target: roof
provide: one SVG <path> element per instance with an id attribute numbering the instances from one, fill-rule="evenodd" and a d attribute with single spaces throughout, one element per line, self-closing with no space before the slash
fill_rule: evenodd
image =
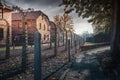
<path id="1" fill-rule="evenodd" d="M 41 15 L 45 15 L 43 12 L 39 11 L 30 11 L 32 12 L 28 12 L 26 18 L 29 19 L 36 19 Z M 16 13 L 12 13 L 12 20 L 22 20 L 22 15 L 21 17 L 22 13 L 18 12 L 14 12 Z"/>
<path id="2" fill-rule="evenodd" d="M 51 21 L 50 20 L 51 29 L 55 29 L 56 27 L 55 23 Z"/>
<path id="3" fill-rule="evenodd" d="M 3 8 L 3 12 L 9 12 L 13 11 L 12 7 L 7 5 L 8 4 L 4 4 L 0 2 L 0 11 L 1 13 Z"/>

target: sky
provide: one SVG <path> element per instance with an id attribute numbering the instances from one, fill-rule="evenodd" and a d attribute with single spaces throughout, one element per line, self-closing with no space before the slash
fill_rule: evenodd
<path id="1" fill-rule="evenodd" d="M 7 0 L 5 1 L 13 5 L 16 5 L 24 9 L 33 8 L 36 10 L 40 10 L 46 14 L 49 18 L 52 22 L 53 20 L 53 16 L 58 15 L 63 15 L 64 11 L 64 7 L 63 6 L 61 7 L 57 6 L 61 3 L 62 3 L 62 0 Z M 69 14 L 73 17 L 74 27 L 75 33 L 80 34 L 81 34 L 85 31 L 88 31 L 89 33 L 93 33 L 93 30 L 91 24 L 87 22 L 87 19 L 83 19 L 80 17 L 78 17 L 76 13 L 73 12 Z"/>

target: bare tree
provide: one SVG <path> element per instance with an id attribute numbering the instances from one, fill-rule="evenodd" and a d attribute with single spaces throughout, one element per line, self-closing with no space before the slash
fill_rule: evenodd
<path id="1" fill-rule="evenodd" d="M 63 14 L 63 16 L 61 16 L 61 24 L 63 29 L 65 33 L 65 42 L 66 40 L 65 50 L 67 50 L 67 42 L 68 36 L 68 32 L 73 31 L 73 20 L 71 16 L 67 14 Z"/>
<path id="2" fill-rule="evenodd" d="M 65 45 L 65 50 L 67 50 L 67 39 L 68 39 L 68 32 L 73 32 L 73 18 L 70 15 L 64 13 L 61 17 L 60 15 L 57 15 L 54 17 L 54 21 L 56 25 L 60 26 L 64 33 L 63 33 L 63 37 L 64 37 L 64 35 L 65 35 L 65 42 L 66 42 L 66 45 Z M 64 39 L 63 39 L 63 42 L 64 42 Z M 65 33 L 65 34 L 64 34 Z"/>

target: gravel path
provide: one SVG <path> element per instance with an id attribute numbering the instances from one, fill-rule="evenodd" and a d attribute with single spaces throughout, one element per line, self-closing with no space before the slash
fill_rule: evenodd
<path id="1" fill-rule="evenodd" d="M 78 54 L 75 56 L 74 63 L 73 61 L 72 67 L 67 74 L 68 75 L 66 75 L 64 80 L 111 80 L 107 78 L 103 75 L 103 74 L 102 70 L 96 56 L 96 54 L 100 52 L 101 51 L 109 50 L 109 47 L 102 47 L 104 48 L 99 48 L 91 50 L 86 51 L 81 54 L 83 55 Z"/>

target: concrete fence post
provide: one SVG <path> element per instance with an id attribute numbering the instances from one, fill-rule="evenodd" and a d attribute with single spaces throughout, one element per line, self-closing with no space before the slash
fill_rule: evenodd
<path id="1" fill-rule="evenodd" d="M 50 50 L 52 47 L 52 40 L 50 36 Z"/>
<path id="2" fill-rule="evenodd" d="M 42 69 L 40 68 L 42 68 L 41 55 L 41 34 L 39 32 L 35 32 L 34 35 L 34 80 L 42 80 Z"/>
<path id="3" fill-rule="evenodd" d="M 54 48 L 54 56 L 57 56 L 58 52 L 58 48 L 57 41 L 58 40 L 57 37 L 58 37 L 57 34 L 57 28 L 55 26 L 55 35 Z"/>
<path id="4" fill-rule="evenodd" d="M 71 60 L 70 49 L 70 39 L 68 39 L 68 59 L 69 63 Z"/>
<path id="5" fill-rule="evenodd" d="M 27 53 L 28 40 L 27 27 L 26 19 L 25 16 L 26 16 L 23 12 L 22 14 L 22 60 L 21 64 L 22 66 L 22 70 L 25 71 L 27 67 L 27 57 L 28 57 L 27 55 L 28 51 Z"/>
<path id="6" fill-rule="evenodd" d="M 75 53 L 77 53 L 77 43 L 76 39 L 74 43 L 75 47 Z"/>
<path id="7" fill-rule="evenodd" d="M 27 37 L 28 39 L 27 32 L 27 27 L 24 22 L 23 26 L 23 30 L 22 39 L 22 63 L 21 61 L 22 69 L 25 70 L 26 70 L 27 66 L 27 45 L 28 47 L 27 39 L 28 41 Z"/>
<path id="8" fill-rule="evenodd" d="M 10 31 L 9 27 L 10 27 L 7 21 L 7 29 L 6 42 L 6 58 L 9 58 L 10 56 L 10 32 L 9 29 Z"/>
<path id="9" fill-rule="evenodd" d="M 80 47 L 81 43 L 81 40 L 79 40 L 79 49 L 81 49 L 81 45 Z"/>
<path id="10" fill-rule="evenodd" d="M 71 50 L 72 48 L 73 38 L 72 31 L 71 34 Z"/>

